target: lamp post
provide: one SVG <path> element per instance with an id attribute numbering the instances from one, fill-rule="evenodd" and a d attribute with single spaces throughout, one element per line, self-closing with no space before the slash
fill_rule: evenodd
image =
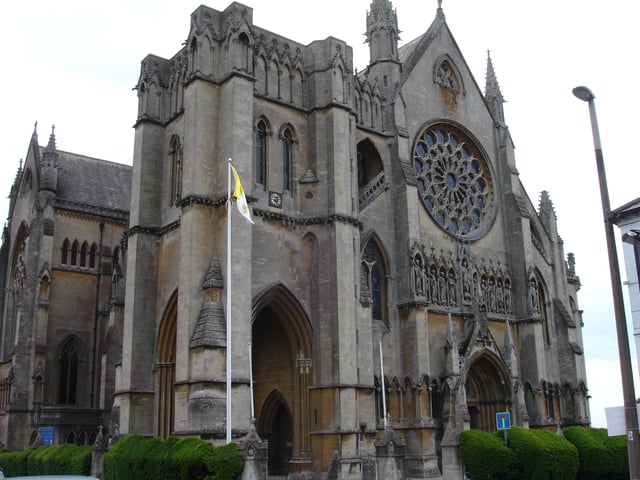
<path id="1" fill-rule="evenodd" d="M 578 99 L 588 102 L 590 115 L 603 212 L 614 307 L 623 394 L 630 476 L 631 480 L 640 480 L 640 443 L 638 427 L 638 420 L 628 334 L 625 315 L 617 251 L 614 238 L 613 220 L 610 207 L 608 191 L 594 100 L 595 96 L 587 87 L 580 86 L 573 89 L 573 93 Z"/>

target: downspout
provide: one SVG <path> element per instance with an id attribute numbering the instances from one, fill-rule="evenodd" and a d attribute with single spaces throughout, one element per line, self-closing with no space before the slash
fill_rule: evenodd
<path id="1" fill-rule="evenodd" d="M 96 388 L 95 383 L 96 359 L 98 325 L 99 315 L 99 310 L 100 288 L 102 268 L 102 256 L 104 221 L 101 219 L 99 223 L 100 232 L 100 236 L 98 256 L 98 267 L 96 287 L 96 298 L 94 308 L 93 342 L 91 375 L 91 384 L 90 407 L 95 409 L 95 392 Z"/>

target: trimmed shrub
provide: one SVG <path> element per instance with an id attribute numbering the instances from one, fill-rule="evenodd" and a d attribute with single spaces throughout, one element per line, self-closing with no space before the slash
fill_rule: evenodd
<path id="1" fill-rule="evenodd" d="M 70 444 L 50 446 L 41 446 L 34 450 L 32 454 L 28 456 L 27 467 L 29 475 L 48 474 L 64 474 L 87 475 L 90 473 L 91 458 L 92 451 L 90 446 L 77 446 Z"/>
<path id="2" fill-rule="evenodd" d="M 146 438 L 140 435 L 128 435 L 120 438 L 108 452 L 103 456 L 103 476 L 104 480 L 114 480 L 124 478 L 135 478 L 141 480 L 145 478 L 161 478 L 156 476 L 158 468 L 157 462 L 161 459 L 158 453 L 162 441 L 157 438 Z"/>
<path id="3" fill-rule="evenodd" d="M 33 451 L 33 450 L 29 448 L 19 452 L 8 452 L 0 453 L 0 466 L 7 477 L 16 476 L 23 476 L 28 474 L 27 465 L 28 458 Z"/>
<path id="4" fill-rule="evenodd" d="M 516 453 L 516 461 L 514 471 L 515 478 L 526 480 L 576 480 L 579 464 L 577 448 L 571 443 L 557 434 L 542 430 L 519 427 L 513 427 L 508 432 L 508 439 L 509 447 Z M 502 437 L 503 432 L 497 432 L 495 437 Z"/>
<path id="5" fill-rule="evenodd" d="M 625 436 L 609 437 L 606 429 L 591 429 L 577 426 L 565 428 L 564 432 L 565 438 L 577 448 L 580 461 L 577 480 L 625 480 L 629 478 L 629 472 L 627 442 Z"/>
<path id="6" fill-rule="evenodd" d="M 208 442 L 197 438 L 181 438 L 171 437 L 164 441 L 157 438 L 146 438 L 139 435 L 127 435 L 120 438 L 110 450 L 105 454 L 103 462 L 103 480 L 115 480 L 125 478 L 134 478 L 138 480 L 200 480 L 209 479 L 222 480 L 233 479 L 242 469 L 243 464 L 241 456 L 234 444 L 216 448 Z"/>
<path id="7" fill-rule="evenodd" d="M 215 448 L 205 460 L 208 468 L 212 475 L 206 477 L 206 480 L 233 480 L 243 470 L 243 460 L 234 443 Z"/>
<path id="8" fill-rule="evenodd" d="M 515 456 L 513 452 L 506 447 L 504 441 L 498 438 L 492 434 L 477 430 L 467 430 L 460 433 L 460 455 L 465 467 L 465 470 L 472 480 L 497 480 L 508 479 L 515 460 Z"/>

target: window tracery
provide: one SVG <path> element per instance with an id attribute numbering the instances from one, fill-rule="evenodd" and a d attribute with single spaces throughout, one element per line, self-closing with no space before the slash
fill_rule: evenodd
<path id="1" fill-rule="evenodd" d="M 494 208 L 494 188 L 489 167 L 480 150 L 472 139 L 455 127 L 445 124 L 437 124 L 427 128 L 420 134 L 414 148 L 413 161 L 420 197 L 428 213 L 441 228 L 455 237 L 467 239 L 478 238 L 488 230 Z"/>
<path id="2" fill-rule="evenodd" d="M 267 157 L 267 128 L 266 123 L 262 120 L 260 120 L 257 126 L 255 136 L 255 183 L 261 185 L 266 185 Z"/>
<path id="3" fill-rule="evenodd" d="M 283 133 L 281 138 L 282 148 L 282 172 L 283 176 L 282 180 L 283 190 L 291 192 L 292 190 L 292 177 L 293 137 L 291 131 L 287 128 Z"/>
<path id="4" fill-rule="evenodd" d="M 78 373 L 78 349 L 74 339 L 69 339 L 65 344 L 62 350 L 60 358 L 60 376 L 59 403 L 64 404 L 75 404 L 76 400 Z"/>
<path id="5" fill-rule="evenodd" d="M 171 174 L 170 179 L 170 196 L 169 205 L 172 206 L 177 204 L 181 199 L 183 159 L 182 156 L 182 147 L 179 139 L 177 136 L 173 136 L 170 143 L 169 152 L 170 170 Z"/>
<path id="6" fill-rule="evenodd" d="M 386 272 L 381 253 L 373 241 L 369 241 L 366 246 L 362 255 L 360 281 L 360 297 L 362 305 L 371 308 L 371 320 L 386 322 Z"/>

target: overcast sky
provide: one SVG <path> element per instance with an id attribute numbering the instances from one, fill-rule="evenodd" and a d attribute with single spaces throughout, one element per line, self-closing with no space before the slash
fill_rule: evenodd
<path id="1" fill-rule="evenodd" d="M 542 190 L 548 190 L 555 207 L 565 250 L 576 254 L 576 269 L 583 285 L 577 300 L 584 311 L 584 336 L 593 426 L 605 426 L 604 407 L 622 405 L 616 335 L 602 215 L 588 107 L 570 93 L 574 86 L 587 85 L 595 94 L 612 209 L 640 196 L 637 133 L 640 99 L 634 94 L 640 71 L 638 59 L 640 2 L 625 0 L 568 0 L 540 2 L 505 0 L 444 0 L 442 6 L 449 26 L 478 84 L 484 88 L 487 49 L 490 53 L 505 100 L 505 117 L 516 147 L 516 160 L 521 179 L 536 207 Z M 106 2 L 32 0 L 28 2 L 5 2 L 0 17 L 0 47 L 2 51 L 0 141 L 2 146 L 0 214 L 6 215 L 9 206 L 5 199 L 37 120 L 40 144 L 45 145 L 55 123 L 58 149 L 131 165 L 137 105 L 135 86 L 141 61 L 149 52 L 170 59 L 178 50 L 189 33 L 190 15 L 203 1 L 145 0 L 117 0 Z M 353 46 L 355 67 L 362 70 L 368 62 L 368 46 L 363 43 L 370 0 L 324 0 L 320 2 L 285 0 L 257 0 L 243 2 L 254 8 L 254 24 L 304 44 L 333 35 Z M 435 17 L 438 0 L 394 0 L 403 44 L 424 33 Z M 220 11 L 230 5 L 230 1 L 210 0 L 207 5 Z M 627 278 L 621 262 L 623 282 Z"/>

